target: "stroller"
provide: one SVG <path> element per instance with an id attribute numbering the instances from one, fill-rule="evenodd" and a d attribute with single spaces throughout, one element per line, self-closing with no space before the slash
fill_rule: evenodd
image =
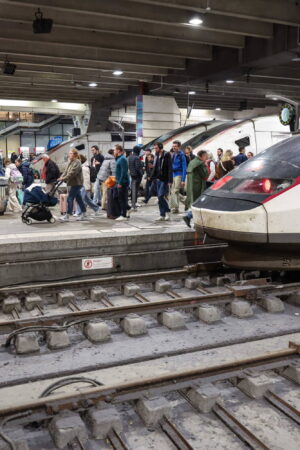
<path id="1" fill-rule="evenodd" d="M 52 214 L 50 208 L 54 206 L 58 203 L 58 199 L 54 196 L 61 182 L 58 182 L 48 194 L 45 193 L 40 185 L 33 184 L 26 189 L 25 188 L 23 204 L 25 207 L 23 211 L 21 216 L 22 222 L 29 225 L 33 223 L 33 220 L 41 222 L 42 221 L 47 221 L 50 223 L 55 223 L 56 219 Z"/>

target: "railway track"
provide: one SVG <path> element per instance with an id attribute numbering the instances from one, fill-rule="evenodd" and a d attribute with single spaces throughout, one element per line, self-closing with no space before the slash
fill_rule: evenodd
<path id="1" fill-rule="evenodd" d="M 239 352 L 244 349 L 236 350 L 238 359 L 231 354 L 226 361 L 218 360 L 221 353 L 204 366 L 189 368 L 178 365 L 174 371 L 166 373 L 155 372 L 155 365 L 152 374 L 145 374 L 139 379 L 125 379 L 121 382 L 110 381 L 104 385 L 96 378 L 88 378 L 86 374 L 76 378 L 72 377 L 56 380 L 45 380 L 26 401 L 20 396 L 14 405 L 0 405 L 0 448 L 23 449 L 57 449 L 78 448 L 87 450 L 99 448 L 108 449 L 149 450 L 155 448 L 164 449 L 216 449 L 220 448 L 241 449 L 264 449 L 287 448 L 294 450 L 298 448 L 300 436 L 300 412 L 299 389 L 300 374 L 299 357 L 299 342 L 290 342 L 289 347 L 280 346 L 275 350 L 269 351 L 257 350 L 248 357 L 239 357 Z M 1 446 L 1 438 L 7 447 Z"/>

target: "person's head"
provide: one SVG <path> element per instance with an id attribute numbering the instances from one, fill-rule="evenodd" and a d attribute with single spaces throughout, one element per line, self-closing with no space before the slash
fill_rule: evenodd
<path id="1" fill-rule="evenodd" d="M 140 154 L 141 148 L 139 145 L 135 145 L 133 148 L 132 152 L 137 156 L 141 155 Z"/>
<path id="2" fill-rule="evenodd" d="M 93 145 L 91 148 L 91 150 L 93 154 L 94 155 L 99 154 L 100 150 L 99 152 L 99 147 L 97 145 Z"/>
<path id="3" fill-rule="evenodd" d="M 79 154 L 79 158 L 81 162 L 81 164 L 84 164 L 85 163 L 87 159 L 83 154 Z"/>
<path id="4" fill-rule="evenodd" d="M 186 146 L 185 149 L 185 153 L 188 157 L 189 156 L 192 154 L 192 147 L 190 146 Z"/>
<path id="5" fill-rule="evenodd" d="M 7 166 L 11 164 L 11 160 L 9 159 L 5 159 L 4 161 L 4 165 Z"/>
<path id="6" fill-rule="evenodd" d="M 175 140 L 174 142 L 173 140 L 172 149 L 175 153 L 178 153 L 180 150 L 181 146 L 181 142 L 177 140 Z"/>
<path id="7" fill-rule="evenodd" d="M 114 155 L 114 149 L 109 149 L 108 152 L 109 155 Z"/>
<path id="8" fill-rule="evenodd" d="M 220 159 L 223 155 L 223 149 L 222 148 L 218 148 L 217 150 L 217 154 Z"/>
<path id="9" fill-rule="evenodd" d="M 228 161 L 232 160 L 233 154 L 233 152 L 229 149 L 227 150 L 226 150 L 222 158 L 222 161 Z"/>
<path id="10" fill-rule="evenodd" d="M 244 154 L 245 152 L 245 147 L 240 147 L 239 149 L 239 153 L 240 153 Z"/>
<path id="11" fill-rule="evenodd" d="M 150 156 L 152 153 L 151 149 L 146 149 L 144 152 L 146 158 L 149 154 Z"/>
<path id="12" fill-rule="evenodd" d="M 18 158 L 15 162 L 16 166 L 19 167 L 22 165 L 22 159 L 20 159 Z"/>
<path id="13" fill-rule="evenodd" d="M 154 144 L 154 151 L 157 153 L 159 153 L 163 151 L 163 144 L 161 142 L 157 142 L 159 143 Z"/>
<path id="14" fill-rule="evenodd" d="M 48 154 L 42 154 L 42 158 L 45 163 L 47 163 L 50 158 Z"/>
<path id="15" fill-rule="evenodd" d="M 200 150 L 197 154 L 197 156 L 201 161 L 205 162 L 208 158 L 208 152 L 205 150 Z"/>
<path id="16" fill-rule="evenodd" d="M 124 150 L 122 146 L 120 144 L 116 144 L 118 145 L 115 145 L 114 156 L 117 157 L 118 157 L 124 154 Z"/>
<path id="17" fill-rule="evenodd" d="M 254 157 L 253 151 L 252 153 L 250 150 L 247 154 L 247 158 L 249 159 Z"/>
<path id="18" fill-rule="evenodd" d="M 154 155 L 153 157 L 152 153 L 148 153 L 150 154 L 147 154 L 146 158 L 148 162 L 149 161 L 150 162 L 154 160 Z"/>
<path id="19" fill-rule="evenodd" d="M 72 161 L 78 159 L 79 159 L 79 154 L 78 150 L 72 148 L 72 149 L 69 150 L 69 160 Z"/>
<path id="20" fill-rule="evenodd" d="M 213 162 L 214 158 L 213 155 L 211 151 L 207 151 L 207 158 L 208 160 L 212 160 Z"/>

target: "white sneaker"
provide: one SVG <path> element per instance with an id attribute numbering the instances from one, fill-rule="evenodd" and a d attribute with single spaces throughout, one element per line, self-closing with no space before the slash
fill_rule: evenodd
<path id="1" fill-rule="evenodd" d="M 119 216 L 119 217 L 114 220 L 117 221 L 126 221 L 127 219 L 127 217 L 121 216 Z"/>
<path id="2" fill-rule="evenodd" d="M 70 218 L 69 220 L 69 216 L 70 215 L 66 214 L 64 216 L 60 218 L 60 221 L 65 222 L 69 222 Z"/>
<path id="3" fill-rule="evenodd" d="M 73 217 L 80 217 L 81 215 L 81 213 L 75 213 L 74 212 Z"/>
<path id="4" fill-rule="evenodd" d="M 165 221 L 169 221 L 170 220 L 170 216 L 169 213 L 166 213 L 166 216 L 164 218 Z"/>
<path id="5" fill-rule="evenodd" d="M 101 211 L 99 210 L 98 210 L 94 212 L 93 215 L 93 216 L 98 217 L 102 215 Z"/>
<path id="6" fill-rule="evenodd" d="M 78 216 L 76 220 L 78 221 L 82 221 L 87 220 L 87 215 L 88 214 L 84 213 L 82 214 L 79 216 Z"/>
<path id="7" fill-rule="evenodd" d="M 143 206 L 139 203 L 136 203 L 136 207 L 138 207 L 138 208 Z"/>
<path id="8" fill-rule="evenodd" d="M 159 218 L 155 219 L 155 222 L 165 221 L 165 217 L 161 216 Z"/>

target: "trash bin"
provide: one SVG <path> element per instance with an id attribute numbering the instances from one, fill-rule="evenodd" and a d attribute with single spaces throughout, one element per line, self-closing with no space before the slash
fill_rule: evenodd
<path id="1" fill-rule="evenodd" d="M 0 215 L 2 215 L 5 213 L 7 205 L 8 199 L 8 181 L 6 177 L 0 176 Z"/>

